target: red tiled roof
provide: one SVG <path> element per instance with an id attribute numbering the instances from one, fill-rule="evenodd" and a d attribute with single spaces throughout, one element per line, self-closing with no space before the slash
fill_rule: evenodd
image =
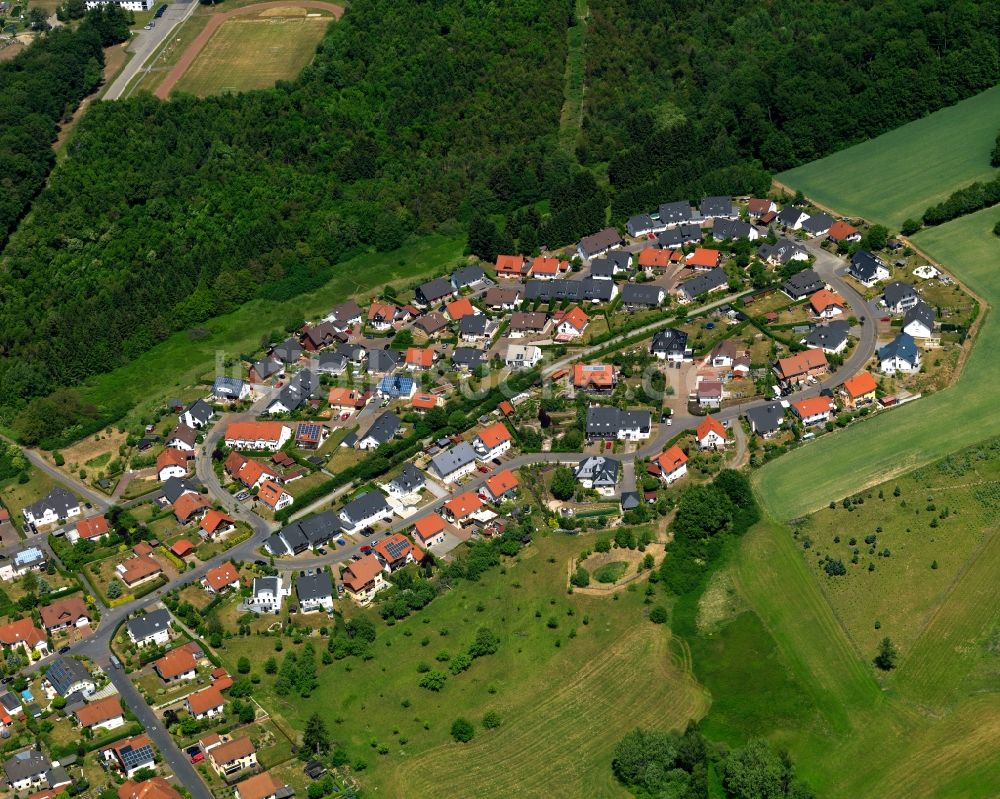
<path id="1" fill-rule="evenodd" d="M 174 511 L 178 519 L 182 521 L 186 521 L 199 511 L 206 508 L 210 507 L 209 503 L 201 494 L 195 493 L 186 493 L 178 497 L 173 504 Z"/>
<path id="2" fill-rule="evenodd" d="M 169 680 L 195 669 L 197 664 L 195 658 L 189 649 L 182 647 L 171 650 L 155 661 L 154 666 L 164 680 Z"/>
<path id="3" fill-rule="evenodd" d="M 370 322 L 377 317 L 381 317 L 384 321 L 392 322 L 399 308 L 393 304 L 378 302 L 373 302 L 368 311 L 367 318 Z"/>
<path id="4" fill-rule="evenodd" d="M 118 799 L 181 799 L 181 795 L 162 777 L 156 776 L 138 783 L 130 780 L 121 785 L 117 790 Z"/>
<path id="5" fill-rule="evenodd" d="M 799 416 L 803 418 L 830 411 L 834 408 L 833 400 L 828 397 L 819 396 L 819 397 L 806 398 L 793 402 L 792 405 Z"/>
<path id="6" fill-rule="evenodd" d="M 573 326 L 576 330 L 582 332 L 589 322 L 589 317 L 578 305 L 563 316 L 561 322 L 567 322 Z"/>
<path id="7" fill-rule="evenodd" d="M 268 771 L 251 777 L 237 784 L 235 788 L 239 795 L 240 799 L 266 799 L 285 787 L 284 783 L 277 779 Z"/>
<path id="8" fill-rule="evenodd" d="M 435 352 L 432 348 L 427 348 L 409 347 L 406 352 L 406 364 L 421 367 L 429 367 L 433 364 Z"/>
<path id="9" fill-rule="evenodd" d="M 474 492 L 467 491 L 450 500 L 444 504 L 445 509 L 457 520 L 463 519 L 479 510 L 482 506 L 482 502 Z"/>
<path id="10" fill-rule="evenodd" d="M 281 438 L 283 430 L 286 426 L 280 422 L 254 421 L 244 421 L 240 422 L 231 422 L 224 433 L 227 440 L 260 440 L 272 442 L 278 442 Z"/>
<path id="11" fill-rule="evenodd" d="M 74 714 L 83 728 L 90 727 L 122 716 L 123 712 L 117 695 L 91 702 L 76 710 Z"/>
<path id="12" fill-rule="evenodd" d="M 359 591 L 382 571 L 382 566 L 374 555 L 368 554 L 358 561 L 351 562 L 342 574 L 342 579 L 345 585 L 353 591 Z"/>
<path id="13" fill-rule="evenodd" d="M 200 528 L 211 534 L 221 527 L 228 526 L 235 523 L 234 519 L 215 509 L 211 509 L 205 514 L 200 523 Z"/>
<path id="14" fill-rule="evenodd" d="M 205 580 L 213 590 L 218 591 L 228 586 L 233 584 L 239 580 L 239 575 L 234 565 L 230 562 L 226 562 L 206 572 Z"/>
<path id="15" fill-rule="evenodd" d="M 706 437 L 710 432 L 714 432 L 722 438 L 726 440 L 727 436 L 724 426 L 716 419 L 711 416 L 707 416 L 699 425 L 696 431 L 696 438 L 700 441 Z"/>
<path id="16" fill-rule="evenodd" d="M 496 271 L 498 275 L 508 275 L 521 276 L 525 271 L 526 260 L 523 256 L 517 255 L 498 255 L 496 263 Z"/>
<path id="17" fill-rule="evenodd" d="M 211 685 L 211 686 L 191 694 L 187 698 L 187 702 L 193 714 L 197 715 L 224 704 L 224 699 L 218 687 Z"/>
<path id="18" fill-rule="evenodd" d="M 498 405 L 500 411 L 504 414 L 508 416 L 512 415 L 514 411 L 512 404 L 509 401 L 505 400 Z"/>
<path id="19" fill-rule="evenodd" d="M 517 487 L 519 483 L 517 476 L 511 470 L 507 469 L 502 471 L 487 478 L 485 485 L 490 494 L 495 498 L 501 496 Z"/>
<path id="20" fill-rule="evenodd" d="M 856 375 L 844 381 L 844 388 L 850 398 L 855 399 L 875 391 L 877 387 L 874 377 L 868 372 L 861 372 Z"/>
<path id="21" fill-rule="evenodd" d="M 209 752 L 209 756 L 217 765 L 223 765 L 249 756 L 257 752 L 251 739 L 247 736 L 234 738 L 227 742 L 214 747 Z"/>
<path id="22" fill-rule="evenodd" d="M 502 443 L 511 440 L 511 434 L 503 422 L 498 421 L 490 425 L 479 432 L 477 437 L 488 450 L 492 450 Z"/>
<path id="23" fill-rule="evenodd" d="M 687 261 L 689 266 L 708 268 L 713 268 L 718 265 L 720 258 L 720 251 L 715 249 L 698 247 L 688 258 Z"/>
<path id="24" fill-rule="evenodd" d="M 812 348 L 791 356 L 778 360 L 778 369 L 784 378 L 794 377 L 805 374 L 814 369 L 826 368 L 827 364 L 826 356 L 821 349 Z"/>
<path id="25" fill-rule="evenodd" d="M 412 550 L 412 545 L 406 537 L 397 533 L 381 540 L 374 546 L 374 550 L 385 562 L 390 563 L 404 559 Z M 390 546 L 394 544 L 399 544 L 406 545 L 399 552 L 397 556 L 393 557 L 390 551 Z"/>
<path id="26" fill-rule="evenodd" d="M 50 605 L 39 608 L 39 613 L 43 627 L 47 629 L 68 624 L 75 625 L 80 618 L 90 618 L 90 613 L 82 597 L 78 596 L 72 596 L 54 602 Z"/>
<path id="27" fill-rule="evenodd" d="M 185 557 L 194 551 L 193 545 L 185 539 L 180 539 L 171 546 L 170 551 L 179 558 Z"/>
<path id="28" fill-rule="evenodd" d="M 578 363 L 573 365 L 573 385 L 579 388 L 590 386 L 597 388 L 611 388 L 614 384 L 614 366 L 609 364 L 586 364 Z"/>
<path id="29" fill-rule="evenodd" d="M 569 263 L 552 257 L 545 258 L 541 257 L 533 258 L 529 271 L 530 275 L 549 275 L 554 276 L 569 269 Z"/>
<path id="30" fill-rule="evenodd" d="M 150 555 L 142 554 L 129 558 L 123 562 L 124 570 L 120 573 L 122 579 L 126 584 L 131 585 L 143 579 L 162 572 L 162 567 Z"/>
<path id="31" fill-rule="evenodd" d="M 654 460 L 665 475 L 671 473 L 687 462 L 688 458 L 686 454 L 677 445 L 673 445 Z"/>
<path id="32" fill-rule="evenodd" d="M 457 321 L 466 316 L 476 314 L 475 308 L 467 298 L 462 298 L 446 304 L 446 311 L 449 318 L 453 321 Z"/>
<path id="33" fill-rule="evenodd" d="M 437 406 L 437 398 L 433 394 L 423 393 L 419 393 L 414 395 L 411 401 L 411 407 L 421 410 L 427 410 Z"/>
<path id="34" fill-rule="evenodd" d="M 100 515 L 78 521 L 76 524 L 76 529 L 81 539 L 87 540 L 105 534 L 109 532 L 109 523 L 104 515 Z"/>
<path id="35" fill-rule="evenodd" d="M 328 400 L 330 405 L 340 407 L 361 408 L 365 405 L 368 395 L 358 390 L 345 387 L 335 387 L 330 389 Z"/>
<path id="36" fill-rule="evenodd" d="M 281 486 L 271 480 L 265 480 L 260 486 L 258 491 L 257 498 L 259 500 L 269 507 L 273 509 L 281 499 L 284 492 Z"/>
<path id="37" fill-rule="evenodd" d="M 435 512 L 418 520 L 414 526 L 415 531 L 422 541 L 426 541 L 439 533 L 445 529 L 445 523 L 442 517 Z"/>
<path id="38" fill-rule="evenodd" d="M 822 289 L 811 296 L 810 303 L 813 309 L 817 314 L 821 313 L 831 306 L 838 306 L 842 308 L 846 307 L 846 301 L 840 294 L 826 289 Z"/>
<path id="39" fill-rule="evenodd" d="M 858 229 L 843 221 L 837 221 L 829 228 L 828 237 L 834 241 L 841 241 L 858 233 Z"/>
<path id="40" fill-rule="evenodd" d="M 638 261 L 640 267 L 644 267 L 667 268 L 671 262 L 671 251 L 666 249 L 661 249 L 653 247 L 649 247 L 641 251 Z"/>
<path id="41" fill-rule="evenodd" d="M 174 448 L 167 448 L 161 452 L 157 458 L 156 465 L 157 473 L 169 466 L 178 466 L 187 470 L 187 465 L 190 458 L 190 453 Z"/>

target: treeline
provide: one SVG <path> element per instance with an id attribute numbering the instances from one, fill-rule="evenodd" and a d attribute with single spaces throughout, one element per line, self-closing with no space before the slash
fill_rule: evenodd
<path id="1" fill-rule="evenodd" d="M 1000 173 L 992 180 L 984 183 L 976 182 L 954 192 L 944 201 L 928 208 L 924 213 L 922 217 L 923 224 L 929 226 L 938 225 L 951 220 L 1000 203 Z M 904 230 L 910 230 L 911 226 L 904 225 Z"/>
<path id="2" fill-rule="evenodd" d="M 1000 11 L 995 3 L 979 0 L 958 4 L 940 0 L 893 0 L 876 4 L 845 4 L 832 0 L 773 3 L 748 9 L 728 2 L 671 5 L 592 0 L 586 50 L 587 63 L 584 125 L 576 152 L 585 166 L 610 162 L 609 177 L 616 192 L 615 213 L 621 215 L 647 211 L 664 201 L 749 187 L 763 178 L 760 170 L 781 171 L 879 134 L 994 85 L 1000 76 Z"/>
<path id="3" fill-rule="evenodd" d="M 723 796 L 727 799 L 814 799 L 815 795 L 808 786 L 796 777 L 793 765 L 787 753 L 774 750 L 764 739 L 752 739 L 744 747 L 731 751 L 707 741 L 694 723 L 690 723 L 684 733 L 637 729 L 629 733 L 618 743 L 613 753 L 612 768 L 616 777 L 638 797 L 670 797 L 674 799 L 706 799 L 710 796 Z M 710 791 L 710 769 L 718 775 L 718 789 Z"/>
<path id="4" fill-rule="evenodd" d="M 682 596 L 697 590 L 716 564 L 727 542 L 746 533 L 760 518 L 760 512 L 748 479 L 743 473 L 726 468 L 709 484 L 692 485 L 681 496 L 671 528 L 674 538 L 660 567 L 660 578 L 675 595 Z"/>
<path id="5" fill-rule="evenodd" d="M 412 233 L 426 233 L 468 217 L 473 207 L 486 214 L 506 213 L 526 201 L 550 194 L 571 177 L 570 160 L 553 144 L 561 103 L 569 3 L 528 0 L 499 7 L 474 0 L 440 0 L 432 5 L 408 0 L 360 0 L 329 31 L 314 60 L 298 79 L 268 90 L 201 100 L 185 96 L 164 104 L 148 96 L 95 105 L 80 122 L 68 152 L 2 255 L 7 274 L 1 304 L 0 419 L 20 417 L 47 438 L 59 437 L 61 425 L 88 424 L 106 408 L 68 420 L 61 414 L 45 424 L 24 408 L 31 400 L 132 360 L 174 332 L 233 309 L 252 298 L 286 299 L 326 282 L 336 263 L 363 248 L 395 249 Z"/>
<path id="6" fill-rule="evenodd" d="M 9 235 L 43 185 L 55 161 L 52 145 L 57 135 L 58 124 L 69 117 L 82 99 L 96 89 L 101 79 L 104 62 L 102 48 L 126 40 L 130 15 L 115 6 L 108 6 L 88 13 L 83 23 L 75 31 L 64 27 L 41 37 L 12 60 L 0 64 L 0 247 L 5 243 Z"/>

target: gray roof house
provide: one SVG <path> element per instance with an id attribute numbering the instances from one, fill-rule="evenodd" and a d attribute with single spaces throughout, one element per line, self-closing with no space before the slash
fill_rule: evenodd
<path id="1" fill-rule="evenodd" d="M 215 399 L 222 400 L 235 401 L 243 399 L 250 391 L 250 384 L 243 380 L 238 378 L 225 376 L 221 376 L 216 378 L 213 384 L 212 394 Z"/>
<path id="2" fill-rule="evenodd" d="M 267 407 L 267 412 L 273 414 L 297 410 L 302 404 L 308 400 L 318 385 L 318 381 L 313 373 L 308 368 L 295 373 L 280 391 L 275 399 L 270 402 Z"/>
<path id="3" fill-rule="evenodd" d="M 903 315 L 902 330 L 916 338 L 929 338 L 934 331 L 936 315 L 934 309 L 921 300 Z"/>
<path id="4" fill-rule="evenodd" d="M 450 281 L 444 278 L 436 278 L 417 287 L 415 291 L 415 301 L 422 305 L 430 305 L 454 294 L 457 291 Z"/>
<path id="5" fill-rule="evenodd" d="M 782 226 L 796 230 L 800 229 L 809 216 L 802 210 L 789 205 L 782 209 L 777 216 L 777 222 Z"/>
<path id="6" fill-rule="evenodd" d="M 823 236 L 828 232 L 835 220 L 829 214 L 823 213 L 819 213 L 811 216 L 802 223 L 802 229 L 814 237 Z"/>
<path id="7" fill-rule="evenodd" d="M 453 352 L 451 358 L 452 364 L 458 368 L 473 371 L 483 363 L 484 351 L 471 347 L 457 347 Z"/>
<path id="8" fill-rule="evenodd" d="M 782 288 L 785 293 L 793 299 L 797 300 L 808 296 L 824 288 L 825 283 L 813 269 L 806 269 L 792 275 L 789 279 L 782 284 Z"/>
<path id="9" fill-rule="evenodd" d="M 620 271 L 617 264 L 612 260 L 605 258 L 594 258 L 590 265 L 590 277 L 593 279 L 613 280 L 615 275 Z"/>
<path id="10" fill-rule="evenodd" d="M 392 440 L 397 434 L 401 427 L 401 420 L 396 414 L 390 411 L 386 411 L 376 418 L 364 435 L 359 437 L 358 445 L 359 449 L 374 449 Z"/>
<path id="11" fill-rule="evenodd" d="M 650 349 L 651 353 L 662 359 L 681 360 L 686 356 L 688 335 L 686 332 L 672 328 L 667 328 L 655 333 L 652 338 Z"/>
<path id="12" fill-rule="evenodd" d="M 655 284 L 627 283 L 622 286 L 621 293 L 621 301 L 626 306 L 638 306 L 655 307 L 661 305 L 666 295 L 663 287 Z"/>
<path id="13" fill-rule="evenodd" d="M 304 354 L 304 349 L 296 338 L 289 338 L 272 349 L 271 355 L 275 357 L 286 364 L 291 364 L 297 362 L 299 358 Z"/>
<path id="14" fill-rule="evenodd" d="M 458 269 L 452 273 L 450 280 L 452 285 L 456 290 L 467 287 L 472 286 L 485 280 L 485 273 L 481 267 L 477 265 L 471 265 Z"/>
<path id="15" fill-rule="evenodd" d="M 43 753 L 37 750 L 29 749 L 17 753 L 3 763 L 9 786 L 16 792 L 30 788 L 42 788 L 55 789 L 68 785 L 70 781 L 64 769 L 58 766 L 54 766 L 49 758 Z"/>
<path id="16" fill-rule="evenodd" d="M 718 241 L 723 241 L 727 239 L 735 240 L 742 239 L 755 240 L 759 238 L 759 233 L 756 228 L 749 223 L 738 219 L 716 218 L 713 225 L 712 232 L 712 237 Z"/>
<path id="17" fill-rule="evenodd" d="M 312 574 L 306 574 L 302 573 L 296 577 L 295 582 L 296 594 L 302 611 L 307 612 L 321 609 L 332 610 L 333 596 L 333 585 L 330 574 L 326 571 L 318 571 Z"/>
<path id="18" fill-rule="evenodd" d="M 784 415 L 784 409 L 780 402 L 774 401 L 761 406 L 752 407 L 746 410 L 745 416 L 749 423 L 752 431 L 765 438 L 773 436 L 781 427 Z"/>
<path id="19" fill-rule="evenodd" d="M 920 363 L 919 350 L 912 336 L 905 332 L 900 332 L 894 340 L 880 348 L 878 352 L 878 357 L 880 361 L 880 370 L 888 374 L 893 374 L 899 371 L 906 372 L 918 370 Z"/>
<path id="20" fill-rule="evenodd" d="M 692 301 L 702 294 L 713 292 L 728 286 L 728 277 L 722 267 L 717 267 L 709 271 L 699 274 L 692 278 L 681 283 L 677 289 L 683 301 L 688 302 Z"/>
<path id="21" fill-rule="evenodd" d="M 659 220 L 654 220 L 650 214 L 640 214 L 629 218 L 626 225 L 626 230 L 629 236 L 636 237 L 645 236 L 649 234 L 662 232 L 666 227 L 665 223 Z"/>
<path id="22" fill-rule="evenodd" d="M 327 351 L 319 353 L 316 359 L 315 364 L 316 371 L 322 374 L 330 374 L 337 375 L 341 374 L 346 370 L 347 360 L 341 353 Z"/>
<path id="23" fill-rule="evenodd" d="M 278 360 L 270 356 L 266 357 L 252 364 L 251 369 L 252 374 L 251 379 L 255 378 L 261 381 L 265 381 L 276 375 L 281 374 L 284 370 L 284 364 Z"/>
<path id="24" fill-rule="evenodd" d="M 615 438 L 622 439 L 635 440 L 648 437 L 651 431 L 651 415 L 649 411 L 640 410 L 624 411 L 612 406 L 594 406 L 587 409 L 586 424 L 586 433 L 588 438 L 611 439 Z"/>
<path id="25" fill-rule="evenodd" d="M 308 548 L 315 549 L 326 544 L 342 530 L 338 515 L 333 510 L 327 510 L 317 514 L 306 517 L 289 524 L 273 535 L 265 542 L 265 546 L 271 554 L 282 556 L 296 554 Z"/>
<path id="26" fill-rule="evenodd" d="M 79 660 L 60 656 L 55 659 L 46 672 L 45 679 L 55 692 L 64 698 L 75 692 L 81 692 L 86 696 L 94 693 L 96 689 L 96 684 L 93 676 L 89 671 Z"/>
<path id="27" fill-rule="evenodd" d="M 887 309 L 893 314 L 901 314 L 913 307 L 920 301 L 919 295 L 912 285 L 899 281 L 894 281 L 883 287 L 883 300 Z"/>
<path id="28" fill-rule="evenodd" d="M 387 349 L 369 349 L 367 352 L 367 369 L 370 374 L 389 374 L 402 365 L 404 358 L 403 354 L 395 350 Z"/>
<path id="29" fill-rule="evenodd" d="M 386 501 L 385 497 L 379 491 L 371 491 L 360 495 L 345 505 L 340 512 L 340 518 L 346 530 L 354 531 L 379 521 L 385 521 L 391 519 L 393 511 Z"/>
<path id="30" fill-rule="evenodd" d="M 426 479 L 424 474 L 415 466 L 407 461 L 400 473 L 386 483 L 385 487 L 390 496 L 402 497 L 420 491 L 426 484 Z"/>
<path id="31" fill-rule="evenodd" d="M 137 644 L 158 637 L 163 637 L 170 630 L 170 615 L 167 609 L 158 609 L 136 617 L 127 623 L 127 631 L 131 639 Z"/>
<path id="32" fill-rule="evenodd" d="M 23 510 L 24 518 L 30 523 L 35 523 L 65 519 L 80 512 L 80 502 L 73 494 L 60 486 L 55 486 L 48 495 L 27 506 Z"/>
<path id="33" fill-rule="evenodd" d="M 880 280 L 886 279 L 889 275 L 889 271 L 880 258 L 865 250 L 860 250 L 851 255 L 850 274 L 860 282 L 869 287 Z"/>
<path id="34" fill-rule="evenodd" d="M 458 331 L 462 338 L 479 339 L 486 337 L 487 333 L 487 328 L 490 320 L 483 314 L 473 314 L 464 316 L 459 320 Z"/>
<path id="35" fill-rule="evenodd" d="M 476 452 L 470 443 L 464 441 L 437 455 L 431 461 L 430 467 L 441 479 L 448 480 L 473 470 L 476 462 Z"/>
<path id="36" fill-rule="evenodd" d="M 620 470 L 620 463 L 617 459 L 601 456 L 589 456 L 580 461 L 574 470 L 575 477 L 587 488 L 592 488 L 597 490 L 606 489 L 614 490 L 617 483 Z"/>
<path id="37" fill-rule="evenodd" d="M 324 321 L 332 323 L 337 330 L 344 331 L 352 325 L 360 322 L 362 317 L 362 312 L 360 307 L 355 301 L 348 301 L 335 307 L 324 317 Z"/>
<path id="38" fill-rule="evenodd" d="M 203 400 L 199 399 L 192 403 L 179 415 L 179 422 L 193 428 L 201 428 L 206 426 L 211 420 L 214 414 L 214 409 L 207 403 Z"/>
<path id="39" fill-rule="evenodd" d="M 702 219 L 714 219 L 718 218 L 729 219 L 737 219 L 739 216 L 739 208 L 733 202 L 731 197 L 717 196 L 719 197 L 706 197 L 702 199 L 699 208 L 700 215 Z"/>
<path id="40" fill-rule="evenodd" d="M 773 265 L 784 265 L 793 260 L 808 260 L 808 253 L 802 245 L 784 238 L 780 238 L 773 244 L 762 244 L 757 251 L 757 257 Z"/>
<path id="41" fill-rule="evenodd" d="M 587 260 L 604 254 L 610 249 L 621 245 L 621 237 L 616 228 L 608 227 L 593 234 L 583 237 L 578 245 L 577 251 L 582 259 Z"/>
<path id="42" fill-rule="evenodd" d="M 176 477 L 171 477 L 166 480 L 161 487 L 161 491 L 165 499 L 172 505 L 182 495 L 186 493 L 199 493 L 198 487 L 188 479 Z"/>
<path id="43" fill-rule="evenodd" d="M 693 216 L 693 212 L 690 204 L 686 201 L 680 201 L 669 203 L 661 204 L 658 210 L 659 212 L 660 222 L 666 225 L 673 225 L 691 221 Z"/>
<path id="44" fill-rule="evenodd" d="M 828 353 L 839 353 L 846 347 L 848 340 L 849 323 L 844 320 L 837 320 L 815 327 L 801 342 L 812 348 L 819 348 Z"/>

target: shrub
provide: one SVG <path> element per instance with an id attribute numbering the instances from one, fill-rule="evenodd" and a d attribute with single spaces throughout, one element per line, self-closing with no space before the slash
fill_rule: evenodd
<path id="1" fill-rule="evenodd" d="M 424 674 L 417 685 L 431 691 L 438 692 L 442 690 L 447 680 L 447 675 L 441 671 L 431 670 Z"/>
<path id="2" fill-rule="evenodd" d="M 453 723 L 451 729 L 451 734 L 455 741 L 464 743 L 472 740 L 475 734 L 475 729 L 471 722 L 463 718 L 458 718 Z"/>
<path id="3" fill-rule="evenodd" d="M 649 620 L 656 624 L 663 624 L 667 622 L 668 618 L 668 613 L 665 607 L 659 605 L 651 608 L 649 615 Z"/>
<path id="4" fill-rule="evenodd" d="M 499 727 L 502 723 L 501 718 L 496 711 L 491 710 L 484 714 L 482 721 L 482 726 L 487 729 L 493 729 Z"/>

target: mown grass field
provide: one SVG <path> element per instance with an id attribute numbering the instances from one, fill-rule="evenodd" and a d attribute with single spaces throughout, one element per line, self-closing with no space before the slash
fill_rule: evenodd
<path id="1" fill-rule="evenodd" d="M 989 166 L 989 157 L 1000 122 L 1000 85 L 973 97 L 863 143 L 778 175 L 777 181 L 802 191 L 808 197 L 843 214 L 857 215 L 898 228 L 907 217 L 919 219 L 927 207 L 943 199 L 960 186 L 992 175 L 996 170 Z"/>
<path id="2" fill-rule="evenodd" d="M 942 264 L 992 306 L 983 319 L 977 339 L 954 386 L 806 445 L 764 466 L 755 477 L 760 498 L 772 518 L 785 519 L 802 516 L 868 486 L 877 484 L 1000 432 L 1000 403 L 996 403 L 996 390 L 1000 382 L 1000 320 L 995 309 L 1000 305 L 1000 284 L 998 266 L 1000 259 L 1000 240 L 992 234 L 993 225 L 1000 220 L 1000 207 L 994 207 L 921 232 L 913 238 L 915 244 Z"/>
<path id="3" fill-rule="evenodd" d="M 292 79 L 311 61 L 317 45 L 323 36 L 332 17 L 279 17 L 264 19 L 236 19 L 225 21 L 214 34 L 176 85 L 176 90 L 202 97 L 215 94 L 271 87 L 276 81 Z"/>
<path id="4" fill-rule="evenodd" d="M 476 584 L 461 582 L 422 611 L 389 628 L 379 621 L 373 659 L 365 662 L 350 658 L 319 668 L 320 688 L 308 699 L 275 697 L 271 688 L 274 678 L 265 675 L 254 696 L 289 728 L 299 730 L 314 709 L 325 715 L 333 737 L 369 766 L 358 775 L 369 793 L 395 797 L 472 796 L 480 797 L 627 796 L 610 772 L 611 751 L 624 733 L 638 725 L 679 728 L 704 714 L 709 701 L 680 659 L 670 655 L 670 630 L 647 621 L 642 590 L 624 591 L 617 598 L 574 596 L 565 593 L 565 563 L 581 551 L 579 539 L 545 536 L 504 569 L 495 569 Z M 498 653 L 476 660 L 468 671 L 449 678 L 440 694 L 418 687 L 420 662 L 447 672 L 447 664 L 436 661 L 439 651 L 455 655 L 468 646 L 480 626 L 492 628 L 502 640 Z M 234 667 L 240 654 L 250 654 L 256 664 L 264 659 L 262 638 L 230 639 L 221 654 L 227 666 Z M 461 715 L 478 727 L 470 744 L 453 743 L 449 731 L 452 722 Z M 489 709 L 499 712 L 503 726 L 487 731 L 479 723 Z M 378 755 L 377 744 L 388 744 L 388 753 Z"/>
<path id="5" fill-rule="evenodd" d="M 446 268 L 452 268 L 460 261 L 465 237 L 436 235 L 417 239 L 396 252 L 363 254 L 337 265 L 335 277 L 320 289 L 283 302 L 251 301 L 232 313 L 213 318 L 199 326 L 207 335 L 192 337 L 187 330 L 175 334 L 127 365 L 88 381 L 80 390 L 84 398 L 101 407 L 125 401 L 133 407 L 133 418 L 160 406 L 170 394 L 212 375 L 217 355 L 221 358 L 253 353 L 259 348 L 262 337 L 292 320 L 319 316 L 335 304 L 379 290 L 388 283 L 400 285 L 418 281 Z"/>

